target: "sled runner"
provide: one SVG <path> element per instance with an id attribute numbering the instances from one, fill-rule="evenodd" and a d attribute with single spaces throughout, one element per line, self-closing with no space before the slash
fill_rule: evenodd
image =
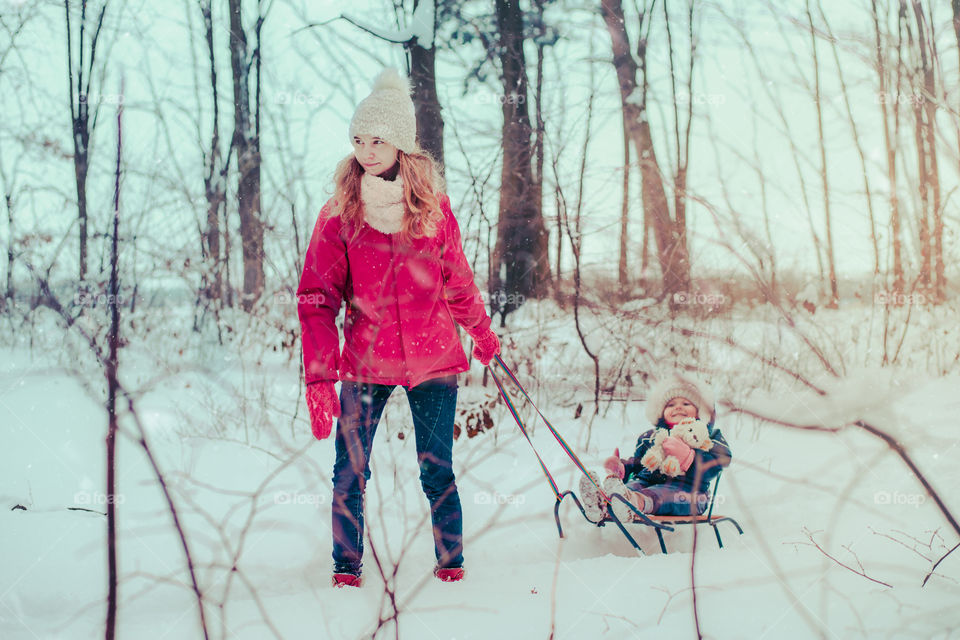
<path id="1" fill-rule="evenodd" d="M 730 522 L 741 535 L 744 531 L 734 519 L 726 516 L 712 515 L 720 476 L 714 480 L 706 512 L 701 515 L 675 516 L 644 515 L 619 494 L 606 495 L 600 486 L 583 465 L 576 454 L 567 444 L 545 416 L 540 411 L 512 372 L 497 354 L 488 367 L 500 394 L 519 428 L 530 444 L 547 479 L 556 497 L 554 508 L 554 514 L 559 536 L 564 537 L 559 514 L 560 507 L 565 497 L 570 496 L 586 520 L 598 526 L 604 526 L 609 522 L 613 522 L 634 548 L 643 553 L 642 549 L 624 525 L 636 523 L 651 527 L 656 531 L 662 553 L 667 554 L 662 531 L 674 532 L 676 526 L 708 524 L 712 527 L 721 549 L 723 544 L 717 525 L 722 522 Z M 629 507 L 632 517 L 628 522 L 621 522 L 609 507 L 601 520 L 595 522 L 588 517 L 579 499 L 573 490 L 561 491 L 535 448 L 523 422 L 494 368 L 495 363 L 518 389 L 544 422 L 552 434 L 580 471 L 588 477 L 607 501 L 619 500 Z"/>
<path id="2" fill-rule="evenodd" d="M 673 532 L 678 525 L 710 525 L 714 531 L 719 547 L 723 549 L 723 542 L 717 525 L 722 522 L 730 522 L 742 536 L 743 531 L 737 521 L 730 517 L 712 514 L 720 477 L 719 473 L 713 483 L 706 512 L 701 515 L 653 515 L 645 514 L 637 510 L 619 494 L 608 496 L 609 501 L 618 500 L 630 507 L 631 515 L 630 524 L 639 524 L 651 527 L 655 530 L 662 553 L 667 554 L 662 531 Z M 567 496 L 571 496 L 584 518 L 600 527 L 609 522 L 614 522 L 621 530 L 635 548 L 640 549 L 634 538 L 628 533 L 609 507 L 602 519 L 596 522 L 588 518 L 575 492 L 568 490 L 560 495 L 553 508 L 559 536 L 564 537 L 560 520 L 559 511 L 562 501 Z"/>

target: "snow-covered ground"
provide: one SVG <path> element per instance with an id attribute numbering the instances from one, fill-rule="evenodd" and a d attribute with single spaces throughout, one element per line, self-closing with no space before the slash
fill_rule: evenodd
<path id="1" fill-rule="evenodd" d="M 709 528 L 701 529 L 694 556 L 691 529 L 665 534 L 670 554 L 660 554 L 654 533 L 631 526 L 647 554 L 638 556 L 615 527 L 596 528 L 567 503 L 560 509 L 566 537 L 559 540 L 553 520 L 553 495 L 531 451 L 500 403 L 493 409 L 496 430 L 456 441 L 455 462 L 465 515 L 467 579 L 459 584 L 440 584 L 430 574 L 434 562 L 426 502 L 419 488 L 406 402 L 400 391 L 392 398 L 374 446 L 372 486 L 368 489 L 368 541 L 363 589 L 334 590 L 330 585 L 330 482 L 333 442 L 312 440 L 300 397 L 296 360 L 269 340 L 239 337 L 225 349 L 187 335 L 132 339 L 121 360 L 121 378 L 135 396 L 137 415 L 176 504 L 205 597 L 205 620 L 213 638 L 353 638 L 380 635 L 394 637 L 394 603 L 400 638 L 585 638 L 696 637 L 691 582 L 695 580 L 699 630 L 709 638 L 877 637 L 960 638 L 960 552 L 947 557 L 924 587 L 931 565 L 958 541 L 956 533 L 902 461 L 878 439 L 853 426 L 832 434 L 784 428 L 724 410 L 718 421 L 734 450 L 734 463 L 721 480 L 718 510 L 739 519 L 745 534 L 720 524 L 726 548 L 719 550 Z M 0 423 L 5 426 L 0 456 L 0 638 L 100 638 L 106 606 L 105 503 L 103 377 L 72 338 L 63 336 L 51 325 L 4 347 L 0 359 Z M 728 377 L 716 382 L 723 398 L 767 411 L 786 408 L 799 420 L 867 417 L 896 435 L 953 512 L 960 513 L 957 424 L 960 377 L 926 375 L 921 366 L 847 369 L 826 401 L 796 385 L 792 394 L 775 393 L 779 385 L 753 382 L 727 360 Z M 119 638 L 200 638 L 200 613 L 185 567 L 184 552 L 161 490 L 139 442 L 139 425 L 124 411 L 118 458 L 120 594 Z M 643 428 L 643 389 L 635 379 L 631 397 L 605 403 L 590 423 L 592 378 L 569 317 L 532 304 L 516 318 L 504 357 L 587 465 L 594 467 L 617 446 L 628 451 Z M 542 422 L 534 427 L 533 439 L 563 489 L 577 486 L 578 475 Z M 494 397 L 478 366 L 462 379 L 460 407 L 466 411 Z M 647 329 L 609 339 L 648 340 Z"/>

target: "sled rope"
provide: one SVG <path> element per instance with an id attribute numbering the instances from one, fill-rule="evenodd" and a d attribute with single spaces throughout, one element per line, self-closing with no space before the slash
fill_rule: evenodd
<path id="1" fill-rule="evenodd" d="M 519 390 L 527 401 L 541 418 L 560 445 L 577 467 L 597 488 L 599 492 L 604 498 L 608 499 L 602 488 L 588 472 L 576 454 L 538 408 L 515 375 L 505 364 L 499 355 L 495 355 L 494 361 Z M 533 450 L 544 473 L 558 501 L 562 500 L 562 495 L 556 483 L 536 449 L 529 435 L 525 425 L 509 395 L 491 363 L 488 367 L 500 394 L 514 419 Z"/>

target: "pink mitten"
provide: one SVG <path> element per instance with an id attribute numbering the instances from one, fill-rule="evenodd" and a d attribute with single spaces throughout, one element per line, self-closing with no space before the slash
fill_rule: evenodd
<path id="1" fill-rule="evenodd" d="M 619 449 L 616 447 L 614 454 L 606 459 L 603 464 L 603 466 L 609 476 L 614 476 L 622 480 L 625 474 L 625 468 L 619 456 Z"/>
<path id="2" fill-rule="evenodd" d="M 317 382 L 306 386 L 306 398 L 313 435 L 318 439 L 323 440 L 330 436 L 332 429 L 332 418 L 340 416 L 340 403 L 333 382 Z"/>
<path id="3" fill-rule="evenodd" d="M 496 334 L 491 330 L 487 329 L 485 332 L 473 337 L 475 344 L 474 348 L 472 352 L 473 357 L 480 361 L 485 366 L 489 364 L 493 357 L 499 354 L 501 349 L 499 340 Z"/>
<path id="4" fill-rule="evenodd" d="M 670 436 L 663 440 L 663 449 L 666 456 L 674 456 L 679 462 L 681 471 L 686 472 L 693 462 L 695 456 L 692 448 L 680 439 L 674 436 Z"/>

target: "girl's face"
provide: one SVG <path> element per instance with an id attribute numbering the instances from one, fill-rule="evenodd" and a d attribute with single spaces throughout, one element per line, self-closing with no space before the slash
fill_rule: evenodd
<path id="1" fill-rule="evenodd" d="M 697 419 L 697 408 L 692 402 L 685 398 L 681 397 L 676 397 L 669 400 L 664 408 L 663 417 L 668 425 L 673 426 L 679 423 L 686 418 Z"/>
<path id="2" fill-rule="evenodd" d="M 366 173 L 377 176 L 389 170 L 396 164 L 398 156 L 398 148 L 392 145 L 378 137 L 363 134 L 353 137 L 353 151 L 357 160 L 363 167 Z"/>

